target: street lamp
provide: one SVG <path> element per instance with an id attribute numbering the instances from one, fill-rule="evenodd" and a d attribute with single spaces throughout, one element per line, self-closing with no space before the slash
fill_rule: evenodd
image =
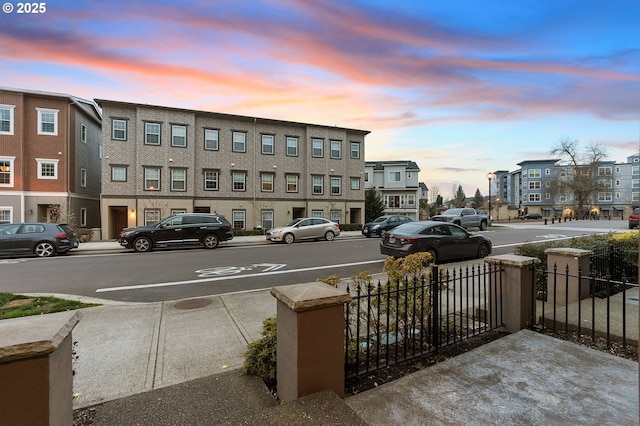
<path id="1" fill-rule="evenodd" d="M 491 221 L 491 213 L 492 209 L 491 204 L 491 181 L 494 176 L 493 172 L 489 172 L 488 174 L 487 172 L 487 178 L 489 182 L 489 221 Z"/>

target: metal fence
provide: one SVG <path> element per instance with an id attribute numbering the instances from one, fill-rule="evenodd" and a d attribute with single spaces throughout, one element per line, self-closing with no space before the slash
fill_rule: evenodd
<path id="1" fill-rule="evenodd" d="M 625 347 L 631 344 L 637 345 L 638 327 L 637 290 L 639 284 L 628 281 L 624 274 L 617 281 L 606 275 L 600 278 L 595 271 L 585 276 L 580 269 L 571 272 L 568 266 L 563 268 L 554 265 L 551 270 L 544 268 L 531 268 L 533 282 L 545 282 L 544 286 L 534 286 L 532 313 L 530 328 L 543 332 L 550 332 L 574 333 L 578 339 L 588 339 L 594 342 L 598 339 L 603 339 L 609 349 L 614 341 L 620 343 Z"/>
<path id="2" fill-rule="evenodd" d="M 611 280 L 619 282 L 627 281 L 638 282 L 638 278 L 637 251 L 631 252 L 625 249 L 623 245 L 612 243 L 606 247 L 595 249 L 590 256 L 590 266 L 591 274 L 600 279 L 596 281 L 592 289 L 591 295 L 604 297 L 613 294 L 609 291 L 617 289 L 614 287 L 607 287 L 607 280 Z"/>
<path id="3" fill-rule="evenodd" d="M 484 264 L 450 270 L 432 266 L 426 277 L 407 279 L 399 283 L 389 281 L 375 285 L 367 282 L 359 282 L 352 288 L 346 287 L 354 299 L 346 306 L 345 355 L 345 378 L 349 379 L 435 352 L 441 348 L 453 345 L 469 338 L 499 328 L 502 324 L 502 275 L 500 266 Z"/>

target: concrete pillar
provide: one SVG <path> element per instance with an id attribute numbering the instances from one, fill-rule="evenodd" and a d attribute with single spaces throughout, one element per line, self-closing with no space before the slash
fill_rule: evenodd
<path id="1" fill-rule="evenodd" d="M 302 396 L 325 390 L 331 390 L 344 399 L 344 355 L 345 323 L 344 304 L 350 302 L 352 298 L 349 294 L 324 283 L 315 282 L 311 283 L 271 288 L 271 293 L 277 300 L 277 378 L 278 396 L 284 402 L 292 401 Z"/>
<path id="2" fill-rule="evenodd" d="M 588 277 L 590 273 L 590 267 L 589 258 L 592 251 L 572 248 L 551 248 L 544 251 L 547 255 L 547 267 L 549 273 L 547 279 L 547 302 L 552 305 L 561 306 L 577 302 L 582 299 L 589 297 L 589 282 L 588 278 L 578 279 L 578 273 L 579 269 L 582 277 Z M 554 265 L 557 265 L 557 279 L 554 292 L 553 274 Z M 566 275 L 567 265 L 569 270 L 568 285 L 568 290 Z"/>
<path id="3" fill-rule="evenodd" d="M 25 317 L 0 321 L 0 424 L 15 425 L 72 425 L 73 419 L 72 330 L 81 318 L 80 311 L 58 313 Z"/>
<path id="4" fill-rule="evenodd" d="M 502 320 L 507 331 L 514 332 L 527 328 L 531 323 L 531 321 L 535 307 L 534 291 L 535 281 L 535 276 L 530 269 L 540 264 L 540 260 L 536 258 L 509 254 L 486 257 L 485 262 L 496 266 L 499 265 L 503 268 L 502 279 L 501 295 L 502 305 Z M 500 306 L 491 306 L 491 310 L 500 309 Z M 494 299 L 489 302 L 495 304 Z"/>

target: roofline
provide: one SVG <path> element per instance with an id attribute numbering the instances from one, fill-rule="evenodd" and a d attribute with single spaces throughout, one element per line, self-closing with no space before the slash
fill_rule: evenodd
<path id="1" fill-rule="evenodd" d="M 63 98 L 70 100 L 73 103 L 79 106 L 80 103 L 89 104 L 95 111 L 100 120 L 95 120 L 100 122 L 102 119 L 102 113 L 98 105 L 95 101 L 82 98 L 72 95 L 63 93 L 42 91 L 37 90 L 14 88 L 0 86 L 0 92 L 4 92 L 17 93 L 41 96 Z"/>
<path id="2" fill-rule="evenodd" d="M 309 126 L 322 127 L 326 128 L 332 126 L 317 124 L 298 122 L 260 117 L 240 115 L 233 114 L 183 108 L 158 105 L 145 104 L 111 100 L 103 99 L 93 99 L 101 108 L 103 103 L 129 107 L 136 107 L 164 109 L 190 113 L 208 114 L 218 116 L 227 119 L 240 119 L 254 121 L 254 120 L 263 122 L 280 124 Z M 371 133 L 370 131 L 343 127 L 333 126 L 335 129 L 363 134 L 363 136 Z"/>

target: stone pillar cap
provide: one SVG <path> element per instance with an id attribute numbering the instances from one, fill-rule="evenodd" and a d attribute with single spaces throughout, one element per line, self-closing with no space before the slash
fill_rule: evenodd
<path id="1" fill-rule="evenodd" d="M 349 294 L 330 285 L 319 282 L 273 287 L 270 293 L 278 300 L 282 302 L 295 312 L 301 312 L 333 306 L 340 305 L 350 302 L 352 298 Z"/>

